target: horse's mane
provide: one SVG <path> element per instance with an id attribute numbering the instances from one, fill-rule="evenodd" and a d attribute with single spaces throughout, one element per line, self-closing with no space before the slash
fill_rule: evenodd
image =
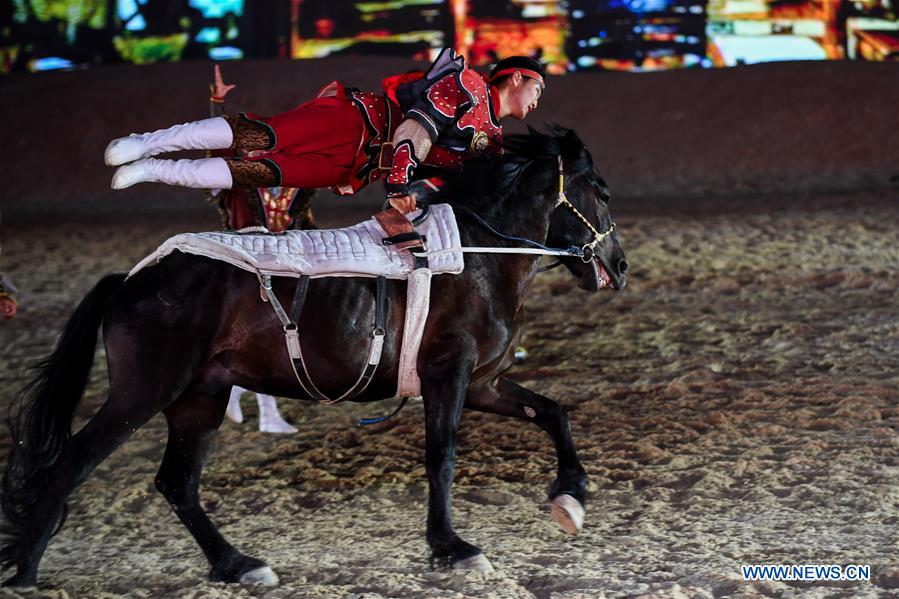
<path id="1" fill-rule="evenodd" d="M 567 156 L 570 150 L 578 158 L 572 163 L 565 162 L 568 175 L 579 174 L 593 168 L 592 161 L 583 143 L 572 131 L 547 123 L 550 134 L 541 133 L 528 126 L 529 134 L 514 134 L 503 136 L 504 153 L 500 161 L 491 161 L 484 159 L 476 159 L 465 163 L 464 172 L 447 177 L 445 183 L 430 201 L 462 204 L 474 210 L 493 207 L 507 198 L 517 194 L 524 181 L 523 175 L 535 162 L 546 159 L 553 159 L 553 165 L 563 153 Z M 565 143 L 576 146 L 562 148 Z"/>

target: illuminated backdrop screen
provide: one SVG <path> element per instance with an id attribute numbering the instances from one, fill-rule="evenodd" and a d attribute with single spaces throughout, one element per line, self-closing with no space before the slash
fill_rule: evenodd
<path id="1" fill-rule="evenodd" d="M 124 61 L 138 64 L 189 59 L 225 60 L 246 57 L 316 58 L 338 54 L 379 54 L 429 58 L 442 46 L 451 45 L 479 66 L 516 53 L 540 57 L 551 73 L 591 69 L 636 70 L 724 66 L 779 60 L 899 60 L 899 0 L 343 0 L 0 0 L 0 72 L 19 70 L 34 71 Z"/>

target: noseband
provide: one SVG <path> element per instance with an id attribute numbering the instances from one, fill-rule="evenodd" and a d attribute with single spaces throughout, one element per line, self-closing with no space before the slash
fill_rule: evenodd
<path id="1" fill-rule="evenodd" d="M 496 254 L 520 254 L 545 255 L 559 257 L 578 257 L 585 263 L 590 263 L 595 257 L 595 248 L 615 231 L 614 221 L 606 231 L 600 233 L 567 198 L 564 192 L 564 175 L 561 155 L 559 161 L 559 189 L 556 207 L 564 203 L 589 230 L 593 235 L 593 240 L 581 247 L 573 246 L 566 248 L 551 248 L 530 239 L 507 235 L 498 231 L 475 212 L 466 207 L 455 207 L 468 213 L 478 224 L 497 237 L 504 240 L 521 243 L 531 246 L 527 248 L 487 247 L 472 247 L 468 246 L 421 252 L 411 252 L 414 257 L 426 257 L 434 254 L 454 252 Z M 559 261 L 552 265 L 540 268 L 541 272 L 563 264 Z"/>
<path id="2" fill-rule="evenodd" d="M 563 165 L 561 156 L 559 156 L 559 188 L 558 199 L 556 205 L 564 205 L 571 210 L 578 219 L 593 233 L 594 239 L 589 243 L 581 247 L 582 253 L 581 258 L 585 263 L 589 263 L 594 258 L 595 252 L 595 247 L 611 235 L 615 228 L 615 224 L 613 221 L 608 229 L 600 234 L 596 229 L 568 199 L 564 191 L 564 176 Z"/>

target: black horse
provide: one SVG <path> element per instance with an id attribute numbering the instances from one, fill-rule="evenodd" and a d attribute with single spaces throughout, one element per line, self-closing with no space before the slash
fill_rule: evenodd
<path id="1" fill-rule="evenodd" d="M 2 506 L 6 521 L 0 555 L 3 566 L 17 568 L 7 586 L 33 585 L 46 544 L 65 519 L 67 498 L 95 467 L 161 410 L 169 426 L 168 442 L 155 483 L 210 560 L 212 581 L 277 583 L 277 577 L 263 561 L 242 554 L 222 536 L 199 504 L 198 489 L 202 466 L 234 385 L 275 395 L 308 399 L 299 389 L 282 338 L 282 328 L 272 309 L 261 302 L 259 282 L 252 273 L 204 257 L 175 253 L 126 280 L 123 274 L 106 275 L 84 298 L 68 322 L 52 355 L 39 365 L 39 374 L 23 391 L 11 423 L 12 449 L 2 482 Z M 427 536 L 433 562 L 460 568 L 492 569 L 480 549 L 457 536 L 451 524 L 450 489 L 454 474 L 457 429 L 462 407 L 531 421 L 548 433 L 558 456 L 558 472 L 548 492 L 557 520 L 567 532 L 577 532 L 582 517 L 587 477 L 575 453 L 566 412 L 554 401 L 524 388 L 501 375 L 509 368 L 522 331 L 524 298 L 539 269 L 537 255 L 466 254 L 464 273 L 433 278 L 432 302 L 418 357 L 426 423 L 426 469 L 429 481 Z M 571 131 L 553 128 L 551 133 L 508 137 L 506 158 L 497 166 L 474 165 L 430 200 L 455 204 L 463 245 L 519 247 L 496 237 L 472 213 L 503 232 L 558 247 L 582 246 L 613 230 L 606 188 L 581 140 Z M 375 279 L 328 278 L 312 280 L 300 324 L 308 368 L 320 390 L 334 396 L 351 386 L 365 362 L 368 343 L 357 323 L 372 322 L 375 309 Z M 625 287 L 627 264 L 615 233 L 602 236 L 593 258 L 566 257 L 561 260 L 585 290 Z M 71 435 L 72 416 L 86 386 L 101 321 L 108 363 L 109 389 L 105 403 L 81 430 Z M 381 365 L 366 393 L 354 401 L 375 401 L 395 394 L 401 336 L 388 333 Z M 388 332 L 401 329 L 405 304 L 405 282 L 389 282 Z M 274 291 L 284 304 L 294 292 L 294 278 L 275 278 Z M 571 206 L 560 204 L 560 165 Z"/>

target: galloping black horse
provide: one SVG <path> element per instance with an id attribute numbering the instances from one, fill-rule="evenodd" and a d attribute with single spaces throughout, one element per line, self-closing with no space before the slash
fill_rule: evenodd
<path id="1" fill-rule="evenodd" d="M 2 506 L 6 521 L 0 555 L 3 566 L 17 568 L 7 586 L 33 585 L 48 541 L 65 519 L 67 498 L 107 456 L 160 410 L 168 420 L 169 438 L 155 483 L 210 560 L 212 581 L 277 583 L 277 577 L 263 561 L 240 553 L 219 532 L 197 501 L 201 467 L 234 385 L 275 395 L 307 399 L 298 387 L 282 339 L 281 325 L 271 308 L 260 301 L 259 280 L 250 272 L 199 256 L 175 253 L 126 280 L 124 274 L 107 275 L 87 294 L 69 320 L 53 354 L 40 364 L 39 376 L 23 390 L 18 411 L 11 419 L 12 451 L 2 480 Z M 549 434 L 557 452 L 558 470 L 548 496 L 556 502 L 557 521 L 569 532 L 577 532 L 585 499 L 586 475 L 576 455 L 566 413 L 557 403 L 504 378 L 522 330 L 524 297 L 539 268 L 535 255 L 466 254 L 464 273 L 433 278 L 432 302 L 418 360 L 426 419 L 426 467 L 430 488 L 426 536 L 434 561 L 460 568 L 491 569 L 480 549 L 458 537 L 451 524 L 450 488 L 454 474 L 456 435 L 462 407 L 532 421 Z M 463 246 L 519 246 L 499 239 L 471 215 L 472 211 L 501 232 L 559 247 L 582 246 L 597 239 L 597 231 L 612 231 L 607 189 L 581 140 L 571 131 L 553 127 L 550 134 L 509 136 L 506 157 L 499 165 L 466 167 L 465 177 L 451 182 L 431 201 L 456 203 L 458 219 Z M 351 386 L 366 360 L 368 343 L 356 325 L 374 320 L 375 279 L 313 279 L 300 323 L 309 371 L 322 391 L 334 396 Z M 594 258 L 565 257 L 561 260 L 585 290 L 625 287 L 627 264 L 615 233 L 596 243 Z M 72 414 L 85 390 L 101 321 L 108 360 L 109 388 L 107 401 L 81 430 L 71 435 Z M 388 334 L 380 369 L 361 401 L 373 401 L 394 395 L 401 336 Z M 390 282 L 388 332 L 401 329 L 405 305 L 405 282 Z M 296 282 L 278 277 L 273 286 L 282 303 L 288 301 Z M 572 206 L 560 205 L 560 164 L 564 167 L 566 192 Z"/>

